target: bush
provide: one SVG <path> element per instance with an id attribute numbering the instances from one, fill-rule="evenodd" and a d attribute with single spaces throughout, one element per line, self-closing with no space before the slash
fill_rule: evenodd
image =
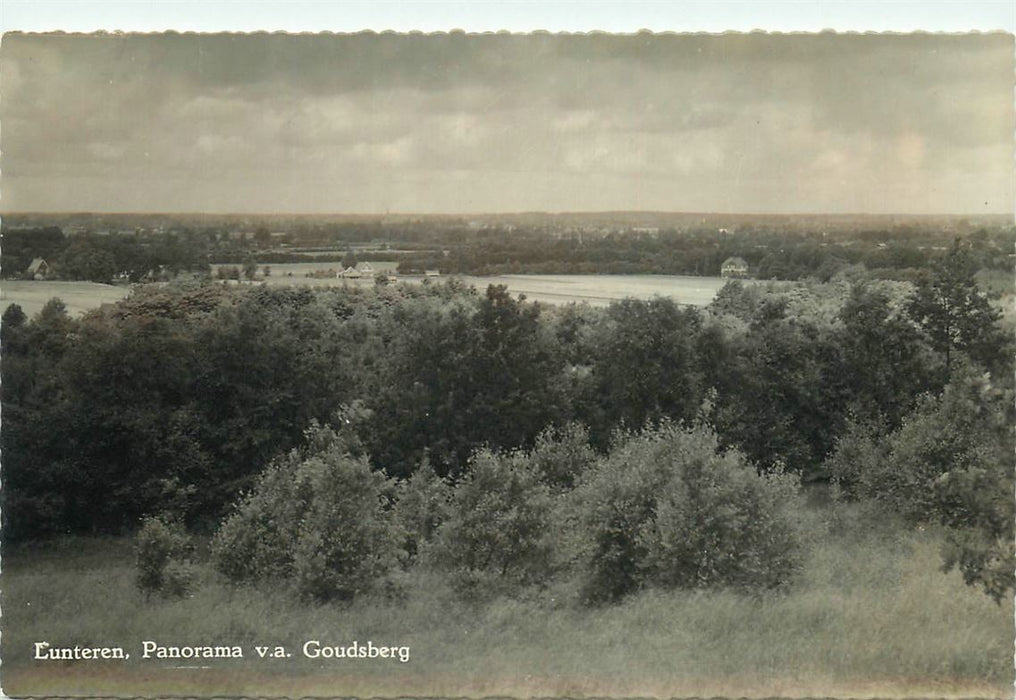
<path id="1" fill-rule="evenodd" d="M 552 573 L 551 499 L 549 490 L 523 452 L 501 455 L 482 449 L 472 457 L 468 474 L 456 488 L 451 501 L 451 516 L 439 527 L 429 559 L 433 564 L 451 574 L 454 587 L 464 593 L 515 591 L 523 587 L 548 581 Z"/>
<path id="2" fill-rule="evenodd" d="M 295 579 L 300 593 L 317 600 L 349 600 L 359 594 L 383 588 L 386 576 L 398 561 L 399 530 L 388 508 L 392 485 L 384 474 L 372 471 L 366 457 L 355 459 L 334 452 L 317 456 L 303 463 L 300 478 L 309 481 L 314 495 L 301 523 L 293 561 Z"/>
<path id="3" fill-rule="evenodd" d="M 394 520 L 390 506 L 394 491 L 393 483 L 382 473 L 372 471 L 366 457 L 351 457 L 342 439 L 331 429 L 314 426 L 308 431 L 307 442 L 314 447 L 310 454 L 292 453 L 270 465 L 254 489 L 223 524 L 213 540 L 212 553 L 217 569 L 233 581 L 252 581 L 274 578 L 290 578 L 301 595 L 318 600 L 345 599 L 383 587 L 387 573 L 396 565 L 401 529 Z"/>
<path id="4" fill-rule="evenodd" d="M 852 419 L 846 427 L 844 433 L 837 441 L 833 452 L 824 462 L 824 470 L 843 496 L 850 498 L 877 492 L 880 483 L 887 478 L 885 472 L 888 462 L 887 448 L 884 432 L 878 427 Z"/>
<path id="5" fill-rule="evenodd" d="M 941 396 L 924 397 L 898 429 L 879 442 L 872 436 L 847 435 L 827 464 L 848 495 L 874 500 L 913 523 L 939 523 L 949 528 L 943 553 L 945 570 L 958 566 L 969 585 L 980 585 L 997 600 L 1013 585 L 1013 476 L 1011 466 L 1013 447 L 1011 393 L 993 386 L 989 375 L 962 364 Z"/>
<path id="6" fill-rule="evenodd" d="M 403 547 L 406 553 L 406 564 L 415 561 L 419 552 L 432 541 L 439 527 L 450 517 L 452 489 L 449 483 L 437 475 L 429 461 L 425 459 L 409 479 L 401 483 L 398 500 L 395 507 L 396 518 L 405 535 Z"/>
<path id="7" fill-rule="evenodd" d="M 542 480 L 555 492 L 570 490 L 583 474 L 595 463 L 596 455 L 590 446 L 588 432 L 581 424 L 571 423 L 560 429 L 552 427 L 545 429 L 537 438 L 529 459 Z"/>
<path id="8" fill-rule="evenodd" d="M 313 494 L 309 482 L 298 478 L 303 458 L 296 449 L 288 454 L 271 462 L 260 475 L 252 491 L 243 498 L 232 513 L 223 522 L 212 540 L 211 551 L 216 568 L 230 580 L 236 582 L 289 578 L 293 573 L 293 555 L 299 536 L 299 523 L 308 509 Z"/>
<path id="9" fill-rule="evenodd" d="M 160 517 L 146 517 L 142 522 L 142 526 L 136 537 L 135 549 L 136 571 L 136 586 L 147 596 L 154 594 L 170 597 L 182 597 L 190 593 L 196 573 L 189 559 L 193 548 L 189 537 L 180 524 Z"/>
<path id="10" fill-rule="evenodd" d="M 582 571 L 584 598 L 593 603 L 617 599 L 642 587 L 691 588 L 722 586 L 759 590 L 778 587 L 788 582 L 801 566 L 801 537 L 794 513 L 799 507 L 796 479 L 779 473 L 761 477 L 735 450 L 719 454 L 717 437 L 705 427 L 683 428 L 670 424 L 631 436 L 616 445 L 574 492 L 579 546 L 577 561 Z"/>

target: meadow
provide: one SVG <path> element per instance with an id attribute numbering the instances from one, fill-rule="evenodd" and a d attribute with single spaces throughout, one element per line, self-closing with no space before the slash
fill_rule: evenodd
<path id="1" fill-rule="evenodd" d="M 523 294 L 530 300 L 553 304 L 584 302 L 592 306 L 604 307 L 613 301 L 630 298 L 647 300 L 655 296 L 667 297 L 682 305 L 707 306 L 728 280 L 718 277 L 702 277 L 675 275 L 560 275 L 556 274 L 536 275 L 513 274 L 490 276 L 455 275 L 451 277 L 482 291 L 489 285 L 505 285 L 513 295 Z M 308 276 L 314 273 L 341 269 L 341 262 L 303 262 L 270 265 L 271 275 L 256 280 L 274 286 L 297 285 L 320 286 L 361 286 L 374 284 L 373 278 L 347 279 Z M 376 262 L 371 264 L 377 271 L 394 272 L 395 263 Z M 420 275 L 398 277 L 400 282 L 419 283 L 431 279 Z M 440 276 L 437 281 L 447 280 L 450 276 Z"/>
<path id="2" fill-rule="evenodd" d="M 0 286 L 0 313 L 12 304 L 17 303 L 29 318 L 38 313 L 49 300 L 56 297 L 63 301 L 70 315 L 78 316 L 89 310 L 107 303 L 114 303 L 126 297 L 130 291 L 129 287 L 111 285 L 80 281 L 16 280 L 4 280 Z"/>
<path id="3" fill-rule="evenodd" d="M 200 587 L 183 600 L 146 599 L 135 587 L 130 540 L 118 538 L 68 538 L 7 549 L 4 559 L 3 690 L 10 695 L 209 694 L 311 696 L 555 696 L 672 697 L 676 696 L 1007 697 L 1012 689 L 1013 607 L 1009 600 L 1000 606 L 963 582 L 956 571 L 946 575 L 938 571 L 941 533 L 893 523 L 858 505 L 828 504 L 812 511 L 816 535 L 802 578 L 787 592 L 754 596 L 720 590 L 640 592 L 611 607 L 584 608 L 562 603 L 549 591 L 523 598 L 464 603 L 438 578 L 419 571 L 406 584 L 406 594 L 399 599 L 361 598 L 350 604 L 305 604 L 284 588 L 231 587 L 219 579 L 202 563 Z M 345 646 L 352 642 L 410 646 L 410 660 L 307 660 L 300 651 L 308 639 Z M 235 644 L 243 646 L 244 660 L 140 660 L 143 639 L 166 644 Z M 33 661 L 32 643 L 44 640 L 56 646 L 93 645 L 122 646 L 132 655 L 128 662 Z M 258 659 L 253 645 L 284 645 L 291 658 Z"/>

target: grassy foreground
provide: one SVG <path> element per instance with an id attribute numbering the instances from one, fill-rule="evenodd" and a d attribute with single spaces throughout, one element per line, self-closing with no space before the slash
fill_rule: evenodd
<path id="1" fill-rule="evenodd" d="M 106 695 L 479 696 L 971 697 L 1012 696 L 1013 603 L 998 604 L 963 584 L 957 573 L 939 573 L 938 534 L 884 526 L 824 535 L 816 544 L 801 581 L 789 593 L 758 598 L 727 592 L 645 592 L 615 606 L 589 610 L 547 599 L 464 604 L 437 580 L 414 578 L 404 601 L 362 600 L 350 606 L 316 606 L 294 601 L 285 590 L 232 589 L 206 570 L 199 589 L 188 600 L 148 601 L 134 589 L 131 544 L 125 539 L 74 539 L 5 551 L 3 578 L 2 686 L 6 695 Z M 343 647 L 353 642 L 410 647 L 410 659 L 307 659 L 300 650 L 309 639 Z M 141 660 L 143 639 L 166 645 L 241 645 L 244 659 Z M 57 646 L 122 646 L 132 657 L 125 661 L 47 661 L 33 659 L 33 643 L 40 641 Z M 254 645 L 284 646 L 289 658 L 258 658 Z"/>

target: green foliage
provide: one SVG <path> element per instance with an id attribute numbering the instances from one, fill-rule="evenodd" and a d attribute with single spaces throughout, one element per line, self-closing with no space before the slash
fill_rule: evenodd
<path id="1" fill-rule="evenodd" d="M 548 485 L 553 492 L 569 491 L 595 462 L 597 456 L 589 444 L 589 433 L 583 425 L 572 422 L 561 428 L 549 427 L 540 433 L 528 458 L 544 483 Z"/>
<path id="2" fill-rule="evenodd" d="M 786 584 L 801 565 L 801 539 L 793 515 L 797 503 L 796 480 L 780 473 L 762 477 L 735 451 L 720 452 L 717 437 L 705 427 L 686 428 L 668 425 L 629 436 L 614 448 L 575 490 L 576 526 L 580 534 L 579 561 L 583 571 L 585 598 L 592 602 L 611 601 L 644 587 L 683 588 L 722 586 L 750 589 L 770 589 Z"/>
<path id="3" fill-rule="evenodd" d="M 251 255 L 245 257 L 242 264 L 244 277 L 249 280 L 253 280 L 257 273 L 257 263 L 255 258 Z"/>
<path id="4" fill-rule="evenodd" d="M 412 475 L 400 485 L 395 511 L 398 522 L 405 534 L 404 548 L 407 555 L 407 563 L 415 561 L 419 551 L 432 541 L 438 529 L 450 516 L 451 508 L 452 487 L 448 482 L 437 475 L 429 461 L 425 459 Z"/>
<path id="5" fill-rule="evenodd" d="M 295 452 L 273 463 L 261 477 L 255 490 L 244 499 L 212 539 L 212 556 L 219 571 L 233 581 L 253 581 L 279 577 L 291 579 L 300 595 L 317 600 L 347 600 L 380 587 L 397 560 L 401 532 L 389 510 L 394 486 L 384 474 L 372 471 L 365 457 L 353 458 L 339 436 L 328 428 L 312 427 L 306 441 L 313 446 L 305 455 Z"/>
<path id="6" fill-rule="evenodd" d="M 988 377 L 966 368 L 938 397 L 926 397 L 888 440 L 886 459 L 873 460 L 862 480 L 859 491 L 862 496 L 877 498 L 914 521 L 941 520 L 948 524 L 965 524 L 973 506 L 963 501 L 958 494 L 977 492 L 976 484 L 970 483 L 964 488 L 955 480 L 980 474 L 1001 477 L 1006 474 L 1005 464 L 1013 451 L 1006 448 L 1011 442 L 1005 422 L 1002 394 L 992 386 Z"/>
<path id="7" fill-rule="evenodd" d="M 744 282 L 735 279 L 727 282 L 719 291 L 710 304 L 710 309 L 715 312 L 721 314 L 731 315 L 744 321 L 750 321 L 761 302 L 763 291 L 758 285 L 747 286 Z"/>
<path id="8" fill-rule="evenodd" d="M 300 534 L 299 527 L 300 520 L 309 508 L 309 502 L 313 495 L 307 482 L 296 480 L 303 460 L 299 452 L 293 449 L 289 454 L 272 461 L 260 474 L 254 487 L 223 522 L 213 538 L 211 550 L 216 568 L 229 579 L 238 582 L 290 578 L 293 573 L 293 553 Z"/>
<path id="9" fill-rule="evenodd" d="M 592 368 L 597 394 L 599 414 L 593 421 L 598 443 L 602 443 L 618 424 L 635 429 L 649 421 L 692 419 L 702 399 L 701 377 L 698 373 L 693 341 L 701 322 L 699 311 L 692 308 L 680 308 L 670 299 L 657 297 L 649 301 L 626 299 L 611 305 L 602 324 Z"/>
<path id="10" fill-rule="evenodd" d="M 898 427 L 902 419 L 914 406 L 920 393 L 936 388 L 933 376 L 937 363 L 912 322 L 901 310 L 893 307 L 888 292 L 872 285 L 856 284 L 851 287 L 851 292 L 839 315 L 843 325 L 838 337 L 844 358 L 844 369 L 850 378 L 848 393 L 855 411 L 871 420 L 883 420 L 892 428 Z"/>
<path id="11" fill-rule="evenodd" d="M 5 278 L 14 278 L 26 274 L 27 269 L 34 258 L 40 257 L 53 264 L 58 259 L 63 249 L 67 246 L 68 240 L 59 227 L 52 226 L 18 229 L 6 226 L 3 235 L 3 245 L 0 254 L 0 270 Z"/>
<path id="12" fill-rule="evenodd" d="M 868 423 L 851 420 L 838 440 L 833 452 L 824 463 L 824 469 L 841 494 L 849 498 L 878 492 L 881 480 L 885 478 L 885 470 L 884 465 L 888 465 L 888 449 L 883 428 Z"/>
<path id="13" fill-rule="evenodd" d="M 28 320 L 27 316 L 20 305 L 16 303 L 12 303 L 4 310 L 0 324 L 0 332 L 4 329 L 18 328 L 24 325 Z"/>
<path id="14" fill-rule="evenodd" d="M 1012 427 L 1012 393 L 994 386 L 989 375 L 964 364 L 954 370 L 954 378 L 941 395 L 925 397 L 896 431 L 883 438 L 871 431 L 857 430 L 846 436 L 829 462 L 829 469 L 844 486 L 846 494 L 876 500 L 914 523 L 939 523 L 949 528 L 948 543 L 944 551 L 946 570 L 958 565 L 969 585 L 979 584 L 996 599 L 1013 586 L 1013 478 L 1011 461 L 1014 450 Z"/>
<path id="15" fill-rule="evenodd" d="M 401 303 L 378 326 L 386 352 L 376 365 L 376 387 L 367 400 L 373 414 L 366 442 L 375 461 L 399 476 L 408 476 L 426 453 L 439 474 L 461 474 L 472 452 L 486 444 L 498 450 L 529 446 L 543 428 L 557 418 L 563 408 L 555 379 L 563 366 L 551 335 L 541 326 L 539 306 L 512 298 L 503 286 L 491 286 L 481 300 L 450 285 L 436 285 L 431 296 Z"/>
<path id="16" fill-rule="evenodd" d="M 831 450 L 844 424 L 848 378 L 842 368 L 842 358 L 838 340 L 829 327 L 819 324 L 812 315 L 799 318 L 788 314 L 789 298 L 773 296 L 764 300 L 755 311 L 748 329 L 742 336 L 730 338 L 728 348 L 717 336 L 711 345 L 728 354 L 730 361 L 726 367 L 714 369 L 712 377 L 717 394 L 711 421 L 724 444 L 736 447 L 753 463 L 768 471 L 784 467 L 808 480 L 819 478 L 818 465 Z"/>
<path id="17" fill-rule="evenodd" d="M 154 594 L 166 597 L 182 597 L 188 595 L 193 586 L 196 571 L 190 560 L 193 547 L 190 538 L 180 523 L 159 517 L 145 517 L 135 540 L 135 555 L 136 585 L 147 597 Z"/>
<path id="18" fill-rule="evenodd" d="M 955 352 L 961 351 L 983 366 L 993 369 L 1012 357 L 1011 342 L 999 329 L 1000 311 L 992 306 L 987 295 L 979 289 L 975 277 L 977 265 L 971 253 L 957 240 L 946 255 L 934 263 L 930 273 L 921 277 L 908 307 L 909 314 L 926 332 L 933 348 L 944 356 L 947 370 L 951 367 Z"/>
<path id="19" fill-rule="evenodd" d="M 473 455 L 468 473 L 457 486 L 452 497 L 450 516 L 438 529 L 433 547 L 429 552 L 429 561 L 449 574 L 457 590 L 470 594 L 517 590 L 522 587 L 546 582 L 552 575 L 552 545 L 555 540 L 551 525 L 552 502 L 549 490 L 524 453 L 498 454 L 485 449 Z"/>
<path id="20" fill-rule="evenodd" d="M 1013 543 L 1011 538 L 993 537 L 982 529 L 972 527 L 949 530 L 942 552 L 943 560 L 942 570 L 946 572 L 958 567 L 967 586 L 978 586 L 997 603 L 1010 598 L 1014 586 L 1013 573 L 1016 568 L 1016 556 L 1013 551 Z"/>
<path id="21" fill-rule="evenodd" d="M 318 600 L 349 600 L 360 594 L 383 589 L 388 573 L 397 565 L 401 532 L 387 509 L 392 487 L 384 475 L 373 471 L 365 458 L 354 460 L 345 455 L 338 457 L 334 453 L 315 456 L 304 463 L 301 476 L 309 479 L 314 495 L 300 525 L 300 530 L 293 555 L 293 567 L 297 589 L 302 595 Z"/>

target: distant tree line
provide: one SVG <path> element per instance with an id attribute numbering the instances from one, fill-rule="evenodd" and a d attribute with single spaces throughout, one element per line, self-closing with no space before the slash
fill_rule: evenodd
<path id="1" fill-rule="evenodd" d="M 749 276 L 759 279 L 792 280 L 814 278 L 825 282 L 848 268 L 862 265 L 875 277 L 912 281 L 952 243 L 950 238 L 931 231 L 861 230 L 830 235 L 769 228 L 720 233 L 714 229 L 664 229 L 650 233 L 638 230 L 598 233 L 552 230 L 542 227 L 471 229 L 463 225 L 361 224 L 302 225 L 285 234 L 286 246 L 280 247 L 266 227 L 237 232 L 215 228 L 180 228 L 162 232 L 64 234 L 57 226 L 6 231 L 1 260 L 4 277 L 15 278 L 24 274 L 33 258 L 45 258 L 56 278 L 98 281 L 166 279 L 181 271 L 208 272 L 208 264 L 280 264 L 298 262 L 344 262 L 351 256 L 361 261 L 395 261 L 401 274 L 420 274 L 436 269 L 445 274 L 495 275 L 506 274 L 663 274 L 717 276 L 725 259 L 738 256 L 748 262 Z M 976 230 L 964 238 L 969 255 L 981 269 L 1011 269 L 1016 231 L 1002 227 Z"/>
<path id="2" fill-rule="evenodd" d="M 821 234 L 794 234 L 775 232 L 718 233 L 714 231 L 679 231 L 666 229 L 652 234 L 632 231 L 597 236 L 574 234 L 551 237 L 524 231 L 489 231 L 478 233 L 446 250 L 405 254 L 399 263 L 399 272 L 420 272 L 426 269 L 438 269 L 442 272 L 481 275 L 520 274 L 664 274 L 718 277 L 723 262 L 730 257 L 740 257 L 748 263 L 750 276 L 759 279 L 795 280 L 813 277 L 825 282 L 847 267 L 862 265 L 877 276 L 892 279 L 912 279 L 952 242 L 935 236 L 894 238 L 887 232 L 865 232 L 827 239 Z M 969 236 L 971 254 L 981 268 L 1008 269 L 1013 263 L 1008 255 L 1016 244 L 1016 236 L 998 231 L 992 234 L 982 229 Z"/>
<path id="3" fill-rule="evenodd" d="M 9 279 L 23 277 L 34 258 L 43 258 L 51 268 L 50 277 L 58 279 L 79 280 L 107 283 L 115 280 L 136 282 L 157 278 L 165 280 L 183 271 L 208 272 L 208 240 L 201 234 L 114 234 L 102 235 L 87 233 L 69 236 L 56 226 L 39 229 L 16 229 L 4 232 L 0 263 L 4 277 Z"/>

